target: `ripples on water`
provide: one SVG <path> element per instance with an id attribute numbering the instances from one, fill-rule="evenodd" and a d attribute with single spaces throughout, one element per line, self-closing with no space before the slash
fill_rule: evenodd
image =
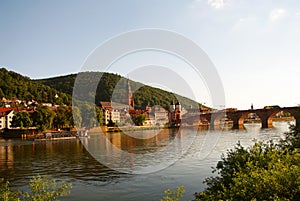
<path id="1" fill-rule="evenodd" d="M 283 133 L 289 130 L 287 122 L 274 122 L 275 129 L 261 129 L 259 124 L 251 124 L 245 125 L 246 130 L 212 131 L 199 131 L 193 141 L 193 142 L 176 163 L 165 169 L 151 174 L 134 175 L 121 173 L 110 169 L 101 164 L 91 156 L 79 140 L 67 140 L 59 141 L 37 142 L 17 140 L 0 140 L 0 176 L 9 179 L 14 187 L 22 188 L 35 174 L 48 175 L 56 179 L 72 182 L 73 186 L 70 196 L 63 199 L 64 200 L 159 200 L 163 195 L 163 191 L 168 188 L 175 188 L 179 185 L 184 185 L 186 189 L 184 200 L 192 199 L 193 193 L 204 189 L 205 185 L 202 183 L 205 178 L 211 175 L 211 167 L 215 166 L 221 155 L 234 146 L 239 140 L 243 146 L 253 145 L 253 139 L 266 141 L 271 140 L 277 141 L 283 137 Z M 107 139 L 118 148 L 134 154 L 148 154 L 147 157 L 140 159 L 139 164 L 133 165 L 141 165 L 149 163 L 149 157 L 153 156 L 156 163 L 164 163 L 162 162 L 173 153 L 162 152 L 158 152 L 176 139 L 174 144 L 175 148 L 181 147 L 189 141 L 193 135 L 189 129 L 183 129 L 178 137 L 175 131 L 164 132 L 154 138 L 149 138 L 145 140 L 137 140 L 124 134 L 116 133 L 106 134 Z M 128 164 L 126 157 L 122 159 L 117 154 L 116 159 Z M 144 134 L 148 132 L 151 136 L 153 131 L 144 131 Z"/>

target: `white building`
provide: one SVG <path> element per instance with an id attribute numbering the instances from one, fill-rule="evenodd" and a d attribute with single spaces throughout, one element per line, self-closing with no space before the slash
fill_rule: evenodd
<path id="1" fill-rule="evenodd" d="M 120 123 L 120 112 L 118 110 L 115 110 L 111 111 L 111 118 L 112 122 L 116 123 Z"/>
<path id="2" fill-rule="evenodd" d="M 113 123 L 120 123 L 121 119 L 121 115 L 120 111 L 122 111 L 127 107 L 126 105 L 112 102 L 100 102 L 100 106 L 102 110 L 103 118 L 102 122 L 104 126 L 108 124 L 111 119 Z"/>
<path id="3" fill-rule="evenodd" d="M 11 127 L 12 120 L 15 113 L 15 111 L 11 108 L 0 108 L 0 129 L 4 129 L 6 128 L 10 129 Z"/>

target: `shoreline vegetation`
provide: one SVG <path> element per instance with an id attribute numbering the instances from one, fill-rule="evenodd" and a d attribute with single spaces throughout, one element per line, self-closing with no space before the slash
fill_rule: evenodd
<path id="1" fill-rule="evenodd" d="M 70 128 L 59 130 L 46 130 L 41 132 L 36 128 L 22 128 L 24 129 L 16 128 L 11 129 L 7 129 L 1 132 L 0 133 L 0 138 L 9 139 L 15 138 L 31 140 L 36 139 L 47 139 L 46 134 L 50 133 L 54 136 L 51 138 L 58 140 L 59 138 L 64 139 L 73 139 L 76 137 L 82 136 L 86 129 L 82 129 Z M 171 126 L 124 126 L 120 127 L 116 126 L 101 126 L 95 127 L 88 129 L 88 134 L 91 135 L 101 132 L 106 133 L 112 133 L 130 131 L 156 130 L 165 129 L 170 129 L 182 127 L 185 128 L 196 128 L 200 130 L 204 130 L 209 129 L 209 124 L 200 124 L 198 125 L 193 125 Z M 295 119 L 292 117 L 284 117 L 280 118 L 273 118 L 273 122 L 282 122 L 286 121 L 289 122 Z M 229 121 L 224 123 L 224 129 L 231 129 L 231 122 Z M 260 120 L 254 120 L 252 121 L 245 121 L 245 124 L 260 123 Z"/>
<path id="2" fill-rule="evenodd" d="M 272 141 L 264 142 L 257 142 L 252 146 L 245 148 L 239 142 L 233 149 L 227 150 L 226 154 L 222 154 L 221 159 L 213 169 L 213 173 L 217 173 L 217 176 L 207 178 L 204 182 L 208 187 L 203 191 L 195 194 L 195 201 L 232 200 L 247 200 L 251 201 L 262 200 L 279 200 L 292 201 L 300 200 L 300 126 L 290 125 L 290 131 L 285 133 L 285 138 L 276 144 Z"/>
<path id="3" fill-rule="evenodd" d="M 25 128 L 21 129 L 17 128 L 7 129 L 1 132 L 0 133 L 0 138 L 9 139 L 15 138 L 32 140 L 35 139 L 46 139 L 46 134 L 51 133 L 55 139 L 73 139 L 85 131 L 85 129 L 70 128 L 63 130 L 45 130 L 44 132 L 40 132 L 35 128 Z M 106 133 L 113 133 L 127 131 L 135 131 L 152 130 L 169 129 L 178 128 L 181 126 L 125 126 L 121 127 L 115 126 L 100 126 L 98 127 L 94 127 L 88 130 L 88 134 L 91 135 L 101 132 Z M 188 126 L 190 125 L 185 125 L 180 127 L 186 128 L 190 127 L 197 128 L 201 130 L 209 129 L 209 124 L 201 124 L 196 126 L 194 125 Z M 282 122 L 286 121 L 289 122 L 295 119 L 292 117 L 285 117 L 281 118 L 273 118 L 273 122 Z M 260 123 L 260 120 L 254 120 L 252 121 L 245 121 L 245 124 Z M 224 124 L 224 129 L 230 129 L 231 122 L 229 121 Z"/>
<path id="4" fill-rule="evenodd" d="M 271 141 L 265 142 L 255 142 L 255 144 L 247 148 L 244 147 L 238 142 L 233 149 L 227 150 L 226 154 L 222 154 L 221 159 L 213 169 L 213 173 L 218 175 L 206 178 L 204 182 L 207 186 L 205 190 L 194 194 L 194 201 L 205 201 L 226 200 L 230 201 L 239 200 L 247 200 L 251 201 L 262 200 L 279 200 L 292 201 L 300 200 L 300 127 L 290 125 L 290 131 L 285 133 L 285 138 L 276 144 Z M 35 176 L 28 184 L 32 187 L 31 192 L 24 192 L 17 190 L 11 190 L 9 187 L 9 181 L 0 178 L 1 189 L 0 200 L 57 200 L 57 198 L 69 195 L 72 184 L 61 182 L 59 186 L 56 185 L 56 181 L 49 178 L 43 178 L 39 176 Z M 160 201 L 179 201 L 182 197 L 185 190 L 183 185 L 174 190 L 168 189 L 164 191 L 165 196 Z"/>
<path id="5" fill-rule="evenodd" d="M 286 138 L 275 144 L 273 141 L 263 142 L 259 141 L 249 147 L 244 147 L 238 142 L 233 149 L 227 150 L 226 154 L 221 154 L 221 159 L 213 169 L 212 173 L 217 173 L 217 175 L 206 178 L 203 183 L 207 185 L 206 189 L 200 192 L 195 192 L 193 201 L 207 201 L 224 200 L 228 201 L 243 200 L 255 201 L 264 200 L 272 200 L 277 201 L 281 200 L 288 201 L 296 201 L 300 200 L 300 126 L 291 125 L 289 132 L 284 133 Z M 174 190 L 166 189 L 165 196 L 159 201 L 178 201 L 182 198 L 184 191 L 184 186 L 179 186 Z"/>

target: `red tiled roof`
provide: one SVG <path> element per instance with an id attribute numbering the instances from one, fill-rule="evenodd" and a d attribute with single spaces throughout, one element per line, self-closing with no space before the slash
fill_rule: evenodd
<path id="1" fill-rule="evenodd" d="M 8 112 L 16 109 L 14 108 L 0 108 L 0 113 Z"/>

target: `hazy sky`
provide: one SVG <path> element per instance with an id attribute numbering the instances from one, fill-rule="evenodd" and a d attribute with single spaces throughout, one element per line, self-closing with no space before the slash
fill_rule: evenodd
<path id="1" fill-rule="evenodd" d="M 223 82 L 226 98 L 226 107 L 236 107 L 240 109 L 248 109 L 251 103 L 257 108 L 267 105 L 293 106 L 300 103 L 300 94 L 298 88 L 300 84 L 300 0 L 182 0 L 114 1 L 66 1 L 28 1 L 0 1 L 0 65 L 9 69 L 33 78 L 41 78 L 78 72 L 86 57 L 100 44 L 111 37 L 130 30 L 146 28 L 160 28 L 176 32 L 196 42 L 207 54 L 215 65 Z M 202 97 L 198 97 L 197 101 L 202 101 Z"/>

